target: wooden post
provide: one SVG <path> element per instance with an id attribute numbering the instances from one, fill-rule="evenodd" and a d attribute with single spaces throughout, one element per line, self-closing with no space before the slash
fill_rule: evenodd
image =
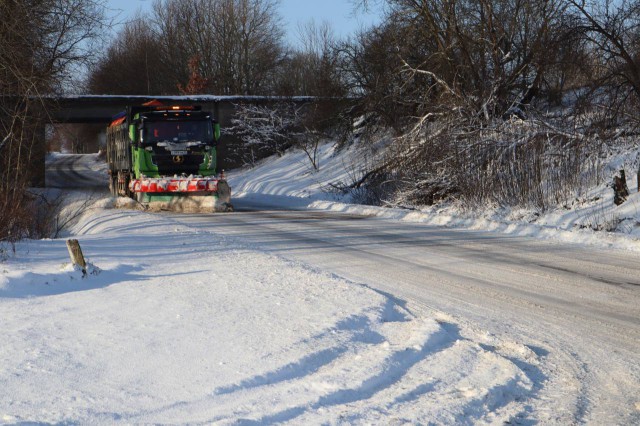
<path id="1" fill-rule="evenodd" d="M 620 172 L 621 179 L 622 181 L 624 194 L 625 198 L 629 196 L 629 190 L 626 181 L 625 169 L 621 169 Z"/>
<path id="2" fill-rule="evenodd" d="M 70 239 L 66 241 L 68 250 L 71 260 L 72 264 L 80 266 L 82 268 L 83 276 L 87 275 L 86 274 L 86 263 L 81 249 L 79 243 L 77 239 Z"/>
<path id="3" fill-rule="evenodd" d="M 614 204 L 618 205 L 622 204 L 626 200 L 629 195 L 629 191 L 626 182 L 626 178 L 624 170 L 620 170 L 620 176 L 614 176 L 614 181 L 612 187 L 614 191 Z"/>

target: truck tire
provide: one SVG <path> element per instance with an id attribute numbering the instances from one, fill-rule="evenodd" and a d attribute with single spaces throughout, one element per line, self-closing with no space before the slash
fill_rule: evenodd
<path id="1" fill-rule="evenodd" d="M 110 192 L 113 197 L 118 197 L 117 178 L 117 176 L 113 176 L 111 173 L 109 176 L 109 188 Z"/>

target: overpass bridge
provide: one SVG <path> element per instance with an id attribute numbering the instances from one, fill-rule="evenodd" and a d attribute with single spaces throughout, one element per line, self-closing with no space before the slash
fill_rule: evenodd
<path id="1" fill-rule="evenodd" d="M 288 102 L 307 103 L 317 101 L 316 97 L 289 97 L 267 96 L 226 96 L 204 95 L 178 96 L 138 96 L 116 95 L 70 95 L 66 96 L 50 97 L 51 107 L 50 116 L 54 123 L 109 123 L 112 117 L 130 105 L 141 105 L 152 100 L 158 100 L 166 104 L 195 105 L 201 105 L 204 110 L 211 111 L 222 126 L 229 126 L 235 110 L 235 105 L 240 103 L 263 104 L 272 104 L 284 101 Z"/>
<path id="2" fill-rule="evenodd" d="M 302 104 L 317 102 L 319 98 L 302 96 L 292 97 L 268 96 L 220 96 L 204 95 L 174 96 L 95 95 L 78 95 L 52 96 L 48 98 L 48 114 L 51 123 L 101 123 L 105 125 L 111 122 L 112 117 L 130 105 L 141 105 L 152 100 L 158 100 L 166 104 L 199 105 L 205 110 L 212 112 L 223 128 L 231 126 L 231 121 L 234 116 L 236 105 L 240 103 L 246 104 L 267 105 L 282 102 L 294 102 Z M 43 126 L 38 139 L 42 141 L 38 150 L 40 160 L 34 166 L 34 186 L 45 186 L 44 169 L 46 150 L 45 130 Z M 225 153 L 229 151 L 230 146 L 240 142 L 232 136 L 225 135 L 219 143 L 220 163 L 222 168 L 231 168 L 239 166 L 225 157 Z M 322 102 L 335 102 L 325 98 Z"/>

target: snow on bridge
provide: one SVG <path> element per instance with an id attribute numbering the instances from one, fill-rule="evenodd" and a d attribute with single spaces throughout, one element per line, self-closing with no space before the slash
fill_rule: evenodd
<path id="1" fill-rule="evenodd" d="M 60 123 L 108 123 L 114 115 L 123 110 L 128 105 L 141 105 L 152 100 L 158 100 L 168 104 L 176 103 L 192 105 L 194 104 L 201 105 L 204 110 L 212 111 L 215 117 L 223 126 L 230 123 L 236 104 L 241 103 L 269 104 L 271 103 L 286 102 L 307 103 L 319 100 L 319 98 L 304 96 L 291 97 L 273 96 L 228 96 L 206 95 L 170 96 L 99 95 L 66 95 L 62 96 L 49 97 L 53 102 L 50 113 L 53 121 Z"/>

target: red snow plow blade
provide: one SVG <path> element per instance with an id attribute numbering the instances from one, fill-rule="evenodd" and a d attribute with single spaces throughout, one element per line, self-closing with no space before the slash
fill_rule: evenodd
<path id="1" fill-rule="evenodd" d="M 199 192 L 218 193 L 218 182 L 224 182 L 226 185 L 226 181 L 222 181 L 215 178 L 144 178 L 142 179 L 135 179 L 130 182 L 130 191 L 136 193 L 157 193 L 178 192 L 182 193 L 195 192 Z"/>
<path id="2" fill-rule="evenodd" d="M 233 211 L 233 207 L 230 202 L 231 190 L 226 180 L 209 177 L 170 177 L 162 177 L 160 178 L 145 178 L 132 180 L 129 185 L 130 192 L 135 194 L 135 198 L 148 209 L 153 211 L 164 210 L 183 212 Z"/>

